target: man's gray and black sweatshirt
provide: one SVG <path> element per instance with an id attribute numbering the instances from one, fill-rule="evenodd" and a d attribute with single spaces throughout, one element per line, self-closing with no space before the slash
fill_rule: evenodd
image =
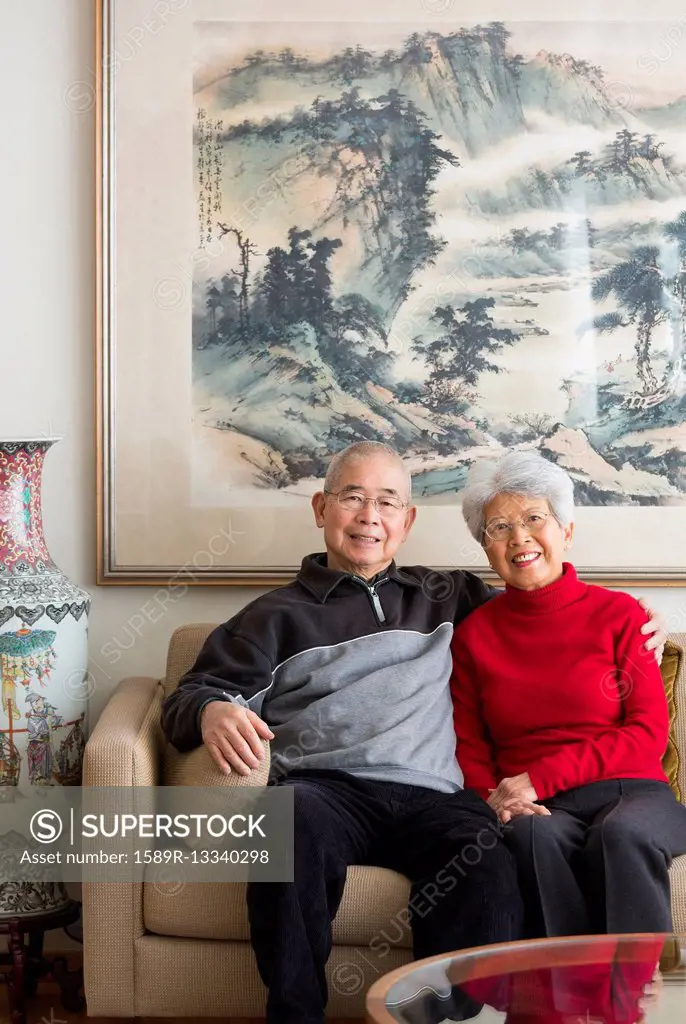
<path id="1" fill-rule="evenodd" d="M 456 744 L 449 687 L 451 668 L 450 642 L 455 624 L 497 593 L 473 574 L 459 571 L 439 573 L 420 566 L 398 568 L 395 563 L 370 582 L 347 573 L 326 568 L 326 555 L 307 556 L 295 581 L 258 598 L 210 634 L 195 664 L 162 706 L 162 728 L 169 741 L 182 753 L 201 745 L 200 712 L 209 700 L 229 700 L 251 709 L 265 721 L 276 736 L 271 743 L 271 778 L 281 777 L 293 769 L 338 769 L 369 779 L 401 782 L 446 792 L 460 788 L 463 778 L 455 757 Z"/>

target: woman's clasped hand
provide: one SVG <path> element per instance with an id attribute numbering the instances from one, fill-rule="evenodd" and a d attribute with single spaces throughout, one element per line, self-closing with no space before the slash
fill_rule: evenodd
<path id="1" fill-rule="evenodd" d="M 506 824 L 514 817 L 518 815 L 551 815 L 549 809 L 543 805 L 537 802 L 538 797 L 536 791 L 532 785 L 528 774 L 526 772 L 513 777 L 502 779 L 495 789 L 490 789 L 490 796 L 487 801 L 497 815 L 502 824 Z"/>

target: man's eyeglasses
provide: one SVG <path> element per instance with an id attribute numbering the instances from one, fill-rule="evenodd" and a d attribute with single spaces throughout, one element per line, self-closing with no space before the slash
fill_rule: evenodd
<path id="1" fill-rule="evenodd" d="M 385 495 L 374 498 L 358 492 L 344 490 L 337 492 L 325 491 L 324 493 L 336 499 L 339 506 L 350 512 L 360 512 L 365 506 L 370 502 L 381 517 L 389 518 L 401 512 L 408 506 L 397 497 L 390 495 Z"/>
<path id="2" fill-rule="evenodd" d="M 529 535 L 535 535 L 541 531 L 549 517 L 555 518 L 552 513 L 532 512 L 521 518 L 510 521 L 503 519 L 494 519 L 485 526 L 484 533 L 488 538 L 494 541 L 507 540 L 511 537 L 516 524 L 520 525 Z"/>

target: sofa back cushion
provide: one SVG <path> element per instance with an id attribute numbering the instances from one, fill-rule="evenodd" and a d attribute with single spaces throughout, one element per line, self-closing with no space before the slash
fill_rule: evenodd
<path id="1" fill-rule="evenodd" d="M 203 745 L 190 752 L 179 754 L 171 744 L 166 743 L 163 767 L 164 784 L 195 787 L 220 786 L 233 789 L 245 786 L 266 786 L 270 763 L 268 741 L 263 741 L 265 759 L 247 778 L 232 772 L 229 776 L 223 774 L 211 757 L 207 748 Z M 217 625 L 213 623 L 200 623 L 183 626 L 175 630 L 170 641 L 164 685 L 165 697 L 175 689 L 183 675 L 192 667 L 207 636 Z M 184 844 L 191 848 L 201 845 L 201 840 L 186 839 Z"/>
<path id="2" fill-rule="evenodd" d="M 686 713 L 684 689 L 684 648 L 672 637 L 667 640 L 661 666 L 662 679 L 668 706 L 670 727 L 667 747 L 663 760 L 663 768 L 677 799 L 681 801 L 684 793 L 684 782 L 683 777 L 684 727 L 683 718 Z"/>
<path id="3" fill-rule="evenodd" d="M 206 639 L 218 623 L 198 623 L 185 625 L 176 629 L 172 635 L 169 646 L 164 683 L 164 693 L 165 697 L 175 690 L 182 676 L 191 669 Z"/>

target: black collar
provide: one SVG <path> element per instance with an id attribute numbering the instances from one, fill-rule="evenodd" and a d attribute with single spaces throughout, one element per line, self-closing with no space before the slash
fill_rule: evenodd
<path id="1" fill-rule="evenodd" d="M 344 581 L 353 579 L 352 574 L 343 571 L 328 569 L 327 564 L 327 557 L 325 553 L 317 553 L 305 557 L 302 561 L 301 569 L 297 577 L 298 582 L 323 604 L 339 584 Z M 389 578 L 402 585 L 417 587 L 421 587 L 421 582 L 397 567 L 396 562 L 392 561 L 389 567 L 372 580 L 366 582 L 372 583 L 377 582 L 382 578 Z"/>

